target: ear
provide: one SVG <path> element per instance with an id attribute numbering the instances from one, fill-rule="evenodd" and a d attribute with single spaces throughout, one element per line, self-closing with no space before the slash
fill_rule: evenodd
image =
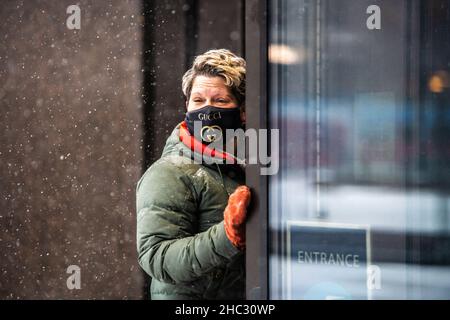
<path id="1" fill-rule="evenodd" d="M 185 101 L 186 107 L 186 109 L 188 109 L 189 101 L 187 100 Z"/>

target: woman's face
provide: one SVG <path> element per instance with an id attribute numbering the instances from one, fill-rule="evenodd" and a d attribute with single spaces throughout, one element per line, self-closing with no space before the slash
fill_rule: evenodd
<path id="1" fill-rule="evenodd" d="M 231 92 L 230 88 L 225 84 L 225 80 L 219 76 L 212 77 L 200 75 L 195 77 L 189 99 L 186 103 L 187 111 L 193 111 L 209 105 L 222 108 L 234 108 L 238 106 L 237 100 Z M 241 111 L 241 120 L 245 123 L 245 112 Z"/>

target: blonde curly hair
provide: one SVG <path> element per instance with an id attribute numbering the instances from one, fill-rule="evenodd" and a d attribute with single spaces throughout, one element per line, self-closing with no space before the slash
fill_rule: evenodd
<path id="1" fill-rule="evenodd" d="M 214 49 L 208 51 L 203 54 L 196 56 L 192 66 L 183 76 L 182 81 L 182 90 L 187 100 L 189 100 L 194 80 L 198 75 L 209 76 L 220 76 L 225 80 L 225 84 L 230 88 L 232 93 L 238 101 L 239 106 L 243 106 L 245 102 L 245 89 L 246 83 L 245 79 L 246 73 L 246 61 L 242 58 L 238 56 L 226 49 Z"/>

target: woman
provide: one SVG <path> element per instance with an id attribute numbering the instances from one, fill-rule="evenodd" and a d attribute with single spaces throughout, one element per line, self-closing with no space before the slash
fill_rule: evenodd
<path id="1" fill-rule="evenodd" d="M 139 264 L 151 277 L 151 299 L 245 299 L 245 271 L 244 262 L 246 209 L 250 200 L 250 189 L 244 185 L 244 172 L 236 158 L 232 154 L 225 152 L 228 148 L 214 149 L 210 146 L 222 139 L 226 147 L 225 130 L 243 128 L 245 121 L 245 60 L 224 49 L 209 51 L 196 57 L 192 67 L 183 77 L 182 87 L 186 100 L 187 113 L 184 121 L 177 125 L 168 139 L 161 157 L 146 171 L 137 184 L 137 241 Z"/>

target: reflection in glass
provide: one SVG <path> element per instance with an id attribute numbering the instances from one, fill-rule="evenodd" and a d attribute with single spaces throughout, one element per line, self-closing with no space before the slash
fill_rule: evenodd
<path id="1" fill-rule="evenodd" d="M 315 277 L 324 266 L 337 275 L 333 283 L 327 286 L 317 280 L 313 298 L 392 299 L 450 299 L 450 196 L 450 83 L 449 79 L 450 67 L 450 4 L 443 0 L 427 0 L 379 1 L 381 30 L 369 30 L 366 22 L 371 15 L 366 9 L 373 3 L 363 0 L 271 0 L 269 7 L 269 93 L 270 127 L 280 129 L 280 172 L 269 179 L 270 258 L 269 287 L 271 299 L 307 299 L 307 284 L 290 284 L 293 269 L 304 277 Z M 363 279 L 350 271 L 340 278 L 341 266 L 329 264 L 299 264 L 298 256 L 287 255 L 289 245 L 301 246 L 311 240 L 299 238 L 298 243 L 288 244 L 290 233 L 288 226 L 292 223 L 314 222 L 319 225 L 340 224 L 351 228 L 366 227 L 369 231 L 367 277 Z M 346 249 L 331 244 L 335 230 L 331 229 L 313 240 L 325 243 L 324 250 L 353 251 L 360 245 L 349 241 Z M 349 288 L 355 288 L 356 294 L 343 294 Z"/>

